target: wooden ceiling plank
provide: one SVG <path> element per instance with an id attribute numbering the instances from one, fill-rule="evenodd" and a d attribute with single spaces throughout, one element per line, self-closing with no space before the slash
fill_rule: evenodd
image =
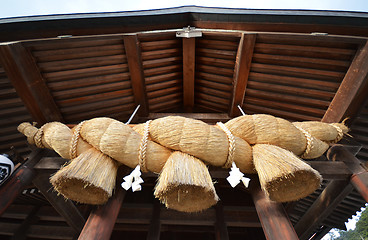
<path id="1" fill-rule="evenodd" d="M 48 88 L 45 83 L 41 74 L 32 56 L 22 44 L 18 42 L 13 42 L 11 43 L 4 43 L 0 45 L 0 61 L 9 79 L 35 121 L 41 124 L 52 121 L 57 121 L 64 122 L 63 118 Z"/>
<path id="2" fill-rule="evenodd" d="M 235 66 L 233 80 L 233 95 L 230 108 L 229 115 L 232 117 L 239 116 L 240 112 L 237 107 L 238 105 L 242 107 L 245 94 L 247 84 L 251 66 L 254 48 L 256 40 L 256 34 L 242 34 L 237 53 Z"/>
<path id="3" fill-rule="evenodd" d="M 184 38 L 182 39 L 183 47 L 183 99 L 184 111 L 187 112 L 193 112 L 195 93 L 195 57 L 196 52 L 195 49 L 196 42 L 196 38 L 192 37 L 194 38 Z"/>
<path id="4" fill-rule="evenodd" d="M 84 218 L 78 209 L 70 199 L 66 199 L 62 196 L 58 195 L 55 191 L 52 190 L 53 188 L 49 180 L 50 176 L 50 173 L 46 172 L 42 173 L 39 173 L 37 177 L 33 181 L 34 184 L 41 192 L 58 213 L 63 217 L 70 227 L 72 227 L 76 233 L 79 233 L 82 229 L 85 223 L 85 219 Z"/>
<path id="5" fill-rule="evenodd" d="M 2 187 L 1 186 L 0 193 L 0 216 L 4 212 L 17 197 L 25 187 L 31 183 L 36 174 L 37 173 L 33 170 L 33 166 L 45 155 L 45 150 L 38 149 L 31 153 L 27 161 L 21 166 L 15 170 L 15 171 Z"/>
<path id="6" fill-rule="evenodd" d="M 27 239 L 27 234 L 28 230 L 32 224 L 36 223 L 39 219 L 36 215 L 40 208 L 40 206 L 33 206 L 33 208 L 26 218 L 22 223 L 17 229 L 14 233 L 12 240 L 23 240 Z"/>
<path id="7" fill-rule="evenodd" d="M 79 236 L 78 240 L 92 240 L 90 239 L 99 240 L 105 240 L 110 239 L 114 226 L 122 204 L 124 198 L 126 193 L 127 192 L 120 187 L 117 187 L 114 194 L 105 205 L 101 206 L 93 211 L 90 215 Z"/>
<path id="8" fill-rule="evenodd" d="M 281 239 L 288 240 L 292 240 L 299 239 L 285 211 L 282 204 L 270 200 L 262 190 L 260 186 L 258 181 L 254 180 L 253 183 L 253 186 L 251 186 L 251 190 L 253 201 L 255 205 L 259 219 L 261 223 L 266 239 L 271 240 L 276 240 Z M 254 182 L 257 182 L 256 185 Z"/>
<path id="9" fill-rule="evenodd" d="M 142 61 L 142 56 L 140 46 L 140 42 L 137 35 L 124 35 L 124 42 L 125 50 L 127 57 L 133 92 L 136 105 L 140 105 L 140 108 L 138 112 L 139 116 L 144 117 L 148 116 L 149 110 L 148 100 L 147 95 L 144 75 Z"/>
<path id="10" fill-rule="evenodd" d="M 351 192 L 353 188 L 351 184 L 349 184 L 349 180 L 334 180 L 329 183 L 316 200 L 295 226 L 295 229 L 300 239 L 309 239 L 310 235 L 328 216 L 345 197 Z"/>
<path id="11" fill-rule="evenodd" d="M 359 92 L 363 94 L 360 90 L 364 85 L 367 81 L 368 71 L 368 41 L 366 41 L 364 45 L 358 50 L 353 61 L 333 99 L 330 104 L 322 120 L 324 122 L 329 122 L 329 123 L 341 121 L 350 107 L 353 105 L 354 99 L 356 99 Z"/>

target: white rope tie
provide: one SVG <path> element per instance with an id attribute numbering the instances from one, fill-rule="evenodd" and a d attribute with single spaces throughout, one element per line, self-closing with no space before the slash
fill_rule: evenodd
<path id="1" fill-rule="evenodd" d="M 217 125 L 226 133 L 229 143 L 229 147 L 227 159 L 224 165 L 222 166 L 225 168 L 230 168 L 232 165 L 234 156 L 235 148 L 235 138 L 231 132 L 228 129 L 222 122 L 217 122 Z"/>
<path id="2" fill-rule="evenodd" d="M 331 143 L 336 143 L 338 142 L 343 138 L 344 134 L 341 128 L 338 126 L 332 123 L 333 124 L 329 124 L 332 126 L 336 129 L 338 134 L 337 135 L 336 139 L 331 141 Z"/>
<path id="3" fill-rule="evenodd" d="M 43 125 L 37 132 L 34 138 L 35 144 L 38 148 L 45 148 L 45 147 L 42 142 L 42 138 L 44 134 L 44 129 L 45 125 Z"/>
<path id="4" fill-rule="evenodd" d="M 140 167 L 143 172 L 147 172 L 148 171 L 146 165 L 146 155 L 147 147 L 149 132 L 149 124 L 150 124 L 152 120 L 150 120 L 145 123 L 141 140 L 140 145 L 138 156 L 138 162 Z"/>
<path id="5" fill-rule="evenodd" d="M 303 129 L 299 127 L 295 126 L 298 129 L 304 134 L 307 141 L 306 148 L 304 152 L 299 156 L 302 158 L 306 158 L 309 154 L 312 148 L 312 143 L 313 139 L 310 133 Z"/>

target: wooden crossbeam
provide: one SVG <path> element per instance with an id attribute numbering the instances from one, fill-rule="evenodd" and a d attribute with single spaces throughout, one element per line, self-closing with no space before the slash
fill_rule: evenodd
<path id="1" fill-rule="evenodd" d="M 145 83 L 141 54 L 140 42 L 136 34 L 132 35 L 124 35 L 124 45 L 128 63 L 131 80 L 133 91 L 135 103 L 140 106 L 138 113 L 139 116 L 144 117 L 148 116 L 149 110 L 148 100 L 147 95 Z"/>
<path id="2" fill-rule="evenodd" d="M 25 187 L 31 183 L 36 174 L 37 173 L 33 170 L 33 166 L 45 155 L 45 150 L 37 149 L 30 154 L 27 161 L 14 172 L 7 181 L 0 189 L 0 216 L 4 212 L 17 197 Z"/>
<path id="3" fill-rule="evenodd" d="M 182 39 L 183 49 L 183 105 L 185 112 L 193 112 L 194 103 L 195 87 L 194 89 L 195 83 L 195 38 L 184 38 Z"/>
<path id="4" fill-rule="evenodd" d="M 352 185 L 349 184 L 349 180 L 335 180 L 330 182 L 317 199 L 303 216 L 294 227 L 300 239 L 309 239 L 310 235 L 328 216 L 335 208 L 352 190 Z"/>
<path id="5" fill-rule="evenodd" d="M 267 240 L 276 240 L 280 239 L 287 240 L 292 240 L 299 239 L 284 209 L 281 203 L 278 203 L 270 200 L 262 190 L 257 179 L 252 181 L 251 191 L 254 204 L 265 235 Z"/>
<path id="6" fill-rule="evenodd" d="M 40 191 L 50 203 L 54 208 L 65 220 L 73 229 L 76 233 L 80 233 L 86 221 L 78 209 L 71 200 L 67 199 L 60 195 L 59 195 L 54 191 L 52 186 L 49 181 L 50 173 L 44 171 L 43 173 L 39 173 L 33 181 L 34 184 Z"/>
<path id="7" fill-rule="evenodd" d="M 233 81 L 233 95 L 231 103 L 229 115 L 232 117 L 240 115 L 240 113 L 237 107 L 238 105 L 242 106 L 249 75 L 251 64 L 252 62 L 253 52 L 256 40 L 256 34 L 244 34 L 243 32 L 239 45 L 236 60 Z"/>
<path id="8" fill-rule="evenodd" d="M 329 123 L 342 121 L 343 117 L 348 117 L 350 116 L 345 116 L 350 107 L 358 104 L 352 104 L 356 101 L 361 102 L 361 96 L 365 98 L 363 88 L 364 85 L 367 85 L 368 67 L 368 41 L 366 41 L 364 45 L 359 49 L 339 88 L 329 106 L 322 119 L 323 122 L 329 122 Z M 350 112 L 349 114 L 354 114 Z"/>
<path id="9" fill-rule="evenodd" d="M 31 54 L 26 50 L 20 42 L 13 42 L 11 43 L 6 43 L 0 44 L 0 61 L 7 75 L 15 89 L 35 121 L 41 124 L 52 121 L 57 121 L 64 122 L 62 115 L 45 83 L 36 63 L 35 62 Z"/>

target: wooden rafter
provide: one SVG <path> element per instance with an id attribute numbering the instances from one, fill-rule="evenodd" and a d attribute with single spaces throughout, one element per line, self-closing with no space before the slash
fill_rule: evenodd
<path id="1" fill-rule="evenodd" d="M 276 240 L 281 239 L 288 240 L 292 240 L 299 239 L 281 203 L 271 201 L 261 189 L 259 183 L 254 180 L 251 187 L 252 198 L 256 208 L 259 219 L 262 225 L 263 230 L 267 240 Z"/>
<path id="2" fill-rule="evenodd" d="M 105 205 L 101 206 L 92 212 L 89 217 L 78 239 L 81 240 L 92 240 L 90 239 L 99 240 L 103 240 L 110 239 L 120 208 L 122 203 L 125 196 L 126 191 L 119 187 L 115 190 L 115 194 L 109 200 Z"/>
<path id="3" fill-rule="evenodd" d="M 194 100 L 195 88 L 194 90 L 195 82 L 195 38 L 184 38 L 182 39 L 183 49 L 183 103 L 185 112 L 192 112 L 193 110 L 194 104 Z"/>
<path id="4" fill-rule="evenodd" d="M 300 239 L 308 239 L 309 235 L 319 226 L 345 197 L 351 192 L 352 188 L 348 180 L 335 180 L 330 183 L 327 186 L 322 192 L 315 202 L 312 205 L 295 226 L 295 229 Z"/>
<path id="5" fill-rule="evenodd" d="M 68 199 L 64 199 L 61 195 L 59 195 L 54 191 L 52 186 L 49 181 L 50 173 L 45 172 L 39 173 L 37 177 L 33 181 L 34 184 L 41 192 L 49 202 L 55 209 L 65 220 L 73 229 L 78 234 L 82 229 L 85 223 L 85 219 L 77 208 L 72 201 Z"/>
<path id="6" fill-rule="evenodd" d="M 31 54 L 26 50 L 20 42 L 13 42 L 11 43 L 4 43 L 0 45 L 0 61 L 9 79 L 35 121 L 41 124 L 52 121 L 57 121 L 64 122 L 63 117 L 42 77 L 42 76 Z"/>
<path id="7" fill-rule="evenodd" d="M 368 41 L 366 41 L 364 45 L 358 50 L 354 59 L 333 99 L 323 117 L 322 122 L 337 122 L 341 121 L 345 117 L 350 117 L 345 115 L 349 109 L 353 104 L 354 100 L 359 99 L 358 93 L 363 94 L 365 92 L 360 91 L 364 85 L 367 81 L 368 71 Z"/>
<path id="8" fill-rule="evenodd" d="M 236 60 L 233 79 L 233 95 L 231 103 L 229 115 L 232 117 L 239 115 L 240 113 L 237 107 L 238 105 L 242 106 L 249 75 L 253 54 L 256 38 L 256 34 L 242 34 L 239 45 Z"/>
<path id="9" fill-rule="evenodd" d="M 135 103 L 140 105 L 140 108 L 138 112 L 139 116 L 145 117 L 148 116 L 149 110 L 148 101 L 145 83 L 142 61 L 141 55 L 140 42 L 136 34 L 132 35 L 124 35 L 124 45 L 128 63 L 131 80 L 135 102 Z"/>

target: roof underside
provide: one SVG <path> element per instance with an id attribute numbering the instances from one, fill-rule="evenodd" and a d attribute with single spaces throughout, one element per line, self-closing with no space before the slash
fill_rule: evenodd
<path id="1" fill-rule="evenodd" d="M 0 152 L 9 152 L 12 146 L 19 152 L 26 156 L 30 151 L 23 136 L 16 131 L 16 126 L 23 121 L 35 121 L 41 124 L 51 121 L 60 121 L 71 125 L 93 117 L 106 116 L 125 122 L 138 104 L 142 106 L 134 119 L 135 123 L 170 114 L 183 114 L 209 122 L 224 121 L 239 115 L 238 104 L 247 114 L 266 113 L 293 121 L 312 120 L 334 122 L 350 117 L 348 121 L 353 137 L 363 146 L 356 156 L 364 163 L 368 160 L 368 86 L 366 77 L 368 66 L 367 53 L 368 19 L 365 13 L 351 13 L 300 11 L 270 11 L 238 10 L 186 7 L 182 8 L 138 12 L 92 15 L 74 15 L 47 17 L 19 18 L 0 20 L 0 33 L 0 40 L 5 41 L 0 47 L 0 131 Z M 241 224 L 242 219 L 236 219 L 232 209 L 236 207 L 250 216 L 254 213 L 254 206 L 245 192 L 234 193 L 219 183 L 225 196 L 233 196 L 238 199 L 238 195 L 245 194 L 243 203 L 239 201 L 223 200 L 231 239 L 251 234 L 259 240 L 259 222 L 257 216 L 246 226 Z M 308 236 L 332 227 L 344 228 L 343 223 L 366 202 L 355 190 L 346 191 L 340 202 L 335 203 L 334 210 L 322 218 L 315 230 L 308 232 Z M 123 213 L 118 219 L 120 230 L 130 234 L 147 231 L 152 212 L 153 200 L 143 201 L 138 207 L 131 203 L 148 198 L 138 195 L 127 199 L 126 214 L 137 208 L 142 214 L 136 222 L 125 219 Z M 190 228 L 168 213 L 163 213 L 166 224 L 162 231 L 169 237 L 170 232 L 197 232 L 198 239 L 214 239 L 211 219 L 212 209 L 205 213 L 204 218 L 187 220 L 203 224 Z M 332 179 L 326 179 L 319 190 L 310 196 L 295 203 L 287 204 L 286 209 L 295 227 Z M 12 219 L 8 229 L 16 229 L 27 215 L 16 215 L 16 205 L 1 219 L 0 232 L 6 235 L 5 226 Z M 189 25 L 194 26 L 204 34 L 201 38 L 176 38 L 176 31 Z M 23 198 L 16 203 L 32 205 L 32 200 L 45 201 L 42 196 L 25 192 Z M 41 209 L 40 219 L 52 219 L 46 210 Z M 310 34 L 313 32 L 325 32 L 330 34 Z M 37 224 L 32 231 L 41 231 Z M 124 223 L 131 223 L 130 231 Z M 56 216 L 53 221 L 64 221 Z M 170 221 L 176 221 L 176 229 Z M 73 235 L 63 237 L 72 239 Z"/>

